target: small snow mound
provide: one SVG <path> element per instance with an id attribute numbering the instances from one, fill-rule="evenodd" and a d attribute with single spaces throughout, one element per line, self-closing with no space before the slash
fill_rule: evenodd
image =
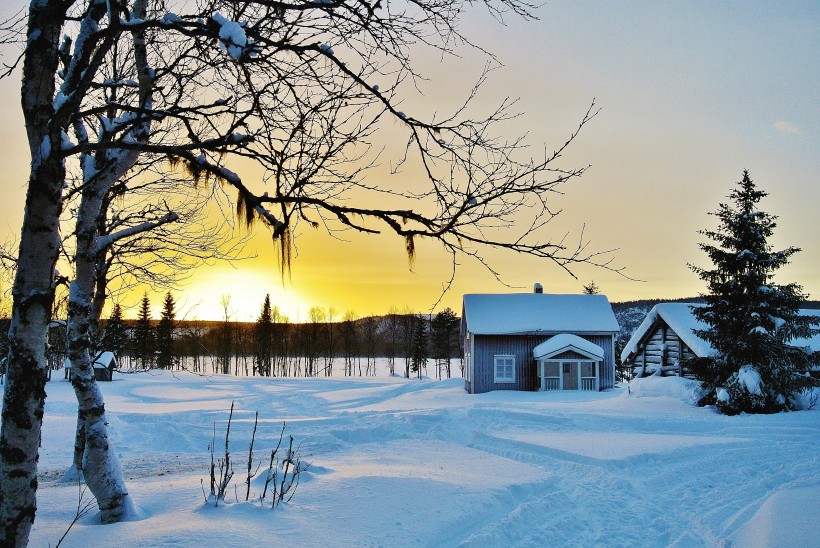
<path id="1" fill-rule="evenodd" d="M 629 384 L 629 393 L 635 397 L 671 397 L 695 406 L 704 394 L 699 381 L 688 379 L 681 377 L 667 377 L 654 376 L 650 377 L 633 379 Z"/>
<path id="2" fill-rule="evenodd" d="M 788 546 L 800 547 L 816 546 L 820 533 L 820 521 L 805 518 L 820 513 L 820 500 L 817 496 L 817 485 L 805 487 L 783 489 L 768 497 L 751 518 L 738 529 L 733 536 L 736 545 L 749 547 Z"/>

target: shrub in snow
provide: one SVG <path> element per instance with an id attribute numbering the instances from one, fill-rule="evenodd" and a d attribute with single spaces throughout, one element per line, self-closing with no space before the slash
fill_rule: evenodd
<path id="1" fill-rule="evenodd" d="M 820 401 L 820 387 L 817 386 L 810 389 L 807 389 L 795 394 L 790 398 L 793 406 L 798 410 L 811 410 L 817 408 L 818 401 Z"/>
<path id="2" fill-rule="evenodd" d="M 259 501 L 264 504 L 270 495 L 270 506 L 274 508 L 283 502 L 289 502 L 294 496 L 299 484 L 302 473 L 308 469 L 309 465 L 301 460 L 298 445 L 295 449 L 293 435 L 288 436 L 288 445 L 285 451 L 282 444 L 286 426 L 283 422 L 277 445 L 270 453 L 262 491 L 258 496 Z M 215 460 L 216 430 L 209 449 L 211 457 L 209 470 L 210 482 L 210 495 L 205 495 L 204 479 L 201 483 L 206 504 L 211 502 L 217 507 L 220 501 L 224 501 L 234 473 L 230 450 L 230 433 L 235 402 L 232 402 L 226 430 L 224 456 Z M 256 412 L 253 429 L 248 451 L 247 474 L 245 480 L 244 501 L 250 501 L 252 481 L 262 466 L 261 460 L 254 468 L 254 445 L 258 423 L 258 412 Z M 235 500 L 239 502 L 238 486 L 234 486 Z"/>
<path id="3" fill-rule="evenodd" d="M 718 387 L 716 395 L 716 406 L 723 414 L 734 415 L 744 412 L 766 412 L 767 402 L 764 396 L 764 386 L 759 372 L 751 365 L 744 365 L 728 379 L 725 387 Z"/>
<path id="4" fill-rule="evenodd" d="M 756 188 L 746 170 L 743 178 L 729 196 L 733 205 L 721 204 L 714 214 L 720 221 L 716 231 L 700 231 L 715 244 L 700 243 L 700 248 L 708 254 L 714 266 L 711 270 L 689 265 L 707 285 L 709 292 L 704 295 L 705 306 L 693 308 L 693 314 L 710 329 L 696 331 L 697 335 L 709 342 L 717 356 L 694 360 L 687 364 L 708 391 L 701 404 L 715 404 L 721 411 L 731 414 L 742 412 L 768 413 L 794 409 L 793 396 L 812 386 L 812 380 L 804 374 L 810 367 L 811 358 L 805 351 L 788 343 L 795 338 L 808 338 L 817 333 L 818 318 L 799 314 L 799 306 L 805 298 L 801 286 L 794 284 L 781 285 L 773 282 L 774 272 L 789 262 L 789 257 L 800 250 L 794 247 L 775 252 L 767 242 L 776 225 L 775 217 L 757 209 L 757 203 L 768 194 Z"/>

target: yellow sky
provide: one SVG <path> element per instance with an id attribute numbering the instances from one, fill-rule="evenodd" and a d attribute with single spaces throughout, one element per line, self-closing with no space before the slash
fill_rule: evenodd
<path id="1" fill-rule="evenodd" d="M 487 257 L 513 290 L 499 283 L 479 265 L 463 258 L 454 285 L 440 304 L 459 310 L 462 293 L 528 291 L 536 280 L 549 292 L 577 292 L 592 278 L 612 300 L 693 296 L 704 286 L 685 266 L 690 262 L 706 266 L 705 256 L 697 249 L 699 229 L 716 226 L 710 215 L 747 167 L 758 186 L 770 193 L 761 208 L 780 217 L 772 244 L 776 247 L 795 245 L 803 249 L 781 273 L 778 281 L 800 283 L 813 298 L 820 298 L 820 222 L 818 218 L 820 158 L 820 8 L 812 2 L 770 7 L 766 2 L 747 2 L 739 9 L 707 2 L 676 5 L 627 2 L 612 5 L 558 0 L 539 10 L 540 21 L 494 26 L 483 16 L 467 20 L 464 27 L 478 42 L 497 53 L 504 66 L 492 74 L 478 105 L 488 108 L 507 96 L 521 97 L 518 107 L 526 113 L 509 130 L 528 131 L 532 143 L 561 144 L 594 97 L 602 110 L 572 146 L 562 166 L 592 165 L 584 177 L 566 186 L 554 205 L 563 211 L 554 233 L 577 235 L 584 225 L 592 250 L 616 249 L 613 262 L 641 283 L 605 271 L 578 266 L 577 281 L 546 261 L 492 252 Z M 436 302 L 449 275 L 450 258 L 435 245 L 420 243 L 414 271 L 410 273 L 402 241 L 396 237 L 345 235 L 344 242 L 303 226 L 297 239 L 298 252 L 289 280 L 282 284 L 269 236 L 262 227 L 250 247 L 258 256 L 235 265 L 219 264 L 199 270 L 178 300 L 187 318 L 220 318 L 222 295 L 231 295 L 231 314 L 242 321 L 256 318 L 266 292 L 292 320 L 303 319 L 312 305 L 365 315 L 385 313 L 390 306 L 426 311 Z M 2 234 L 18 234 L 29 161 L 19 108 L 18 81 L 0 81 L 0 141 Z M 482 67 L 474 55 L 440 65 L 436 57 L 421 57 L 429 83 L 423 83 L 424 97 L 406 97 L 406 108 L 422 111 L 444 110 L 467 92 Z M 161 294 L 151 295 L 157 312 Z"/>

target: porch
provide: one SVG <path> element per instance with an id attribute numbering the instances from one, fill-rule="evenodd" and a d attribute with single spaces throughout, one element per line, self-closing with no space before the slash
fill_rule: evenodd
<path id="1" fill-rule="evenodd" d="M 581 390 L 596 391 L 600 390 L 601 367 L 604 357 L 603 349 L 591 342 L 572 334 L 562 334 L 554 336 L 536 347 L 533 351 L 533 356 L 536 362 L 539 391 L 556 390 Z"/>

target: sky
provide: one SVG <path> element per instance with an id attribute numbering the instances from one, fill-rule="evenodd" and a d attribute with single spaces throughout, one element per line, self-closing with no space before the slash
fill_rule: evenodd
<path id="1" fill-rule="evenodd" d="M 458 311 L 463 293 L 529 291 L 539 281 L 549 293 L 574 293 L 593 280 L 612 301 L 693 296 L 705 290 L 703 284 L 687 267 L 688 262 L 708 267 L 698 230 L 716 227 L 713 212 L 748 168 L 758 187 L 770 193 L 760 208 L 780 217 L 771 242 L 776 249 L 793 245 L 802 249 L 775 281 L 800 283 L 812 298 L 820 298 L 820 223 L 816 212 L 820 197 L 820 6 L 815 2 L 598 2 L 554 0 L 536 10 L 537 21 L 521 21 L 509 16 L 501 26 L 480 9 L 471 13 L 461 25 L 468 37 L 495 54 L 503 66 L 492 73 L 478 100 L 487 109 L 508 97 L 517 97 L 523 114 L 509 131 L 526 131 L 535 151 L 545 142 L 554 149 L 573 131 L 593 99 L 600 110 L 567 151 L 561 165 L 590 167 L 583 177 L 566 185 L 552 206 L 563 211 L 551 230 L 574 241 L 582 231 L 591 250 L 612 250 L 613 267 L 624 267 L 623 274 L 578 265 L 572 277 L 548 261 L 498 252 L 485 255 L 502 279 L 501 283 L 475 261 L 461 259 L 453 286 L 440 300 L 442 290 L 450 275 L 450 259 L 437 245 L 421 243 L 412 271 L 405 255 L 403 240 L 385 235 L 332 238 L 319 231 L 301 227 L 291 274 L 282 281 L 269 235 L 260 226 L 247 249 L 254 258 L 199 268 L 177 297 L 183 315 L 204 319 L 222 316 L 222 296 L 230 296 L 230 313 L 236 320 L 254 320 L 266 293 L 293 320 L 305 320 L 311 305 L 362 315 L 385 313 L 392 307 L 424 312 L 449 306 Z M 0 241 L 19 235 L 29 161 L 19 104 L 19 75 L 0 82 L 0 161 L 4 167 L 0 179 L 4 198 L 0 203 Z M 429 79 L 421 84 L 422 96 L 406 96 L 408 107 L 445 109 L 467 93 L 480 72 L 484 60 L 471 51 L 461 51 L 461 58 L 446 60 L 420 51 L 417 66 Z M 164 291 L 159 289 L 150 295 L 157 311 Z M 136 303 L 141 293 L 123 301 L 126 307 Z"/>

